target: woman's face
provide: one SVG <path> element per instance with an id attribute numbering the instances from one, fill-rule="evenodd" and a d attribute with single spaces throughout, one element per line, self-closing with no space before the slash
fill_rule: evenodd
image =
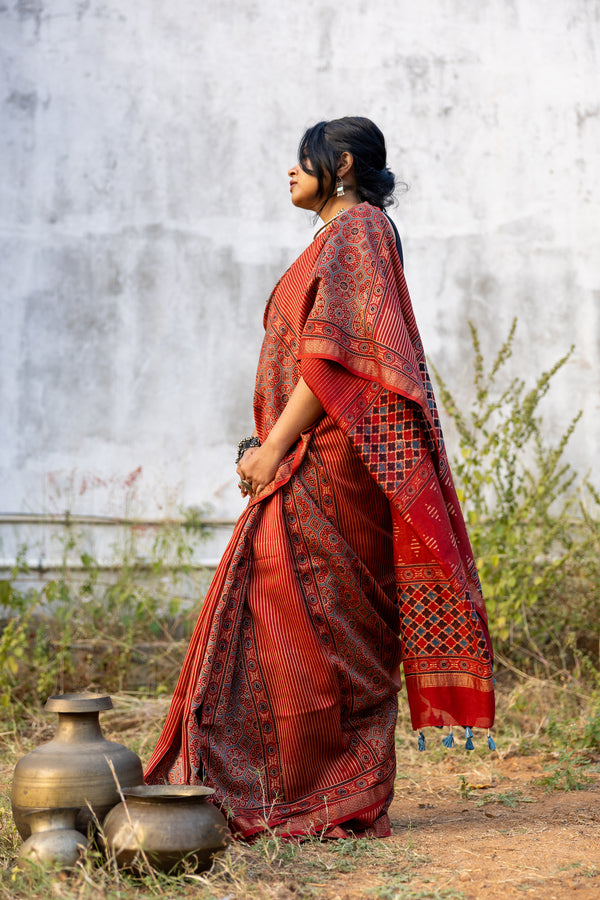
<path id="1" fill-rule="evenodd" d="M 318 180 L 315 176 L 304 170 L 299 162 L 289 169 L 288 174 L 290 178 L 290 190 L 292 203 L 297 207 L 309 210 L 318 211 L 321 207 L 325 198 L 319 191 Z M 304 163 L 309 170 L 311 167 L 309 161 L 305 159 Z"/>

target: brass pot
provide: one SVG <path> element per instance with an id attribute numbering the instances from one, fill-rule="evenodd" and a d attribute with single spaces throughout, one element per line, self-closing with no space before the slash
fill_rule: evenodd
<path id="1" fill-rule="evenodd" d="M 50 809 L 42 808 L 27 811 L 24 816 L 31 830 L 31 835 L 22 845 L 18 854 L 19 858 L 43 865 L 48 864 L 66 869 L 74 867 L 82 854 L 86 851 L 89 844 L 88 839 L 75 829 L 75 823 L 78 808 L 58 808 Z"/>
<path id="2" fill-rule="evenodd" d="M 229 839 L 229 832 L 224 816 L 214 805 L 206 802 L 207 797 L 214 793 L 213 789 L 200 786 L 180 785 L 150 785 L 124 789 L 125 802 L 117 805 L 108 813 L 102 828 L 108 852 L 114 855 L 119 866 L 127 868 L 141 868 L 146 860 L 155 868 L 167 872 L 183 867 L 184 861 L 193 866 L 196 871 L 208 869 L 216 853 L 225 849 Z"/>
<path id="3" fill-rule="evenodd" d="M 88 805 L 100 823 L 109 810 L 120 801 L 119 794 L 108 760 L 112 762 L 121 788 L 143 783 L 143 770 L 139 757 L 121 744 L 104 739 L 99 724 L 99 711 L 112 708 L 111 696 L 91 693 L 75 693 L 50 697 L 45 706 L 47 710 L 58 713 L 58 726 L 53 740 L 37 747 L 18 762 L 14 772 L 11 796 L 13 816 L 19 832 L 24 839 L 29 837 L 31 830 L 26 813 L 32 809 L 74 807 L 78 809 L 75 828 L 86 834 L 88 823 L 94 819 Z"/>

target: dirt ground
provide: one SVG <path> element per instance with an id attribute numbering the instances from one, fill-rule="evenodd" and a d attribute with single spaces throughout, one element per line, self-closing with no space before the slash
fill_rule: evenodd
<path id="1" fill-rule="evenodd" d="M 401 900 L 412 898 L 459 898 L 499 900 L 527 896 L 552 900 L 600 898 L 600 775 L 590 766 L 591 781 L 578 790 L 550 790 L 534 782 L 554 771 L 561 772 L 560 763 L 548 763 L 548 756 L 490 755 L 487 762 L 480 758 L 471 762 L 462 750 L 454 750 L 445 758 L 432 764 L 425 753 L 411 759 L 404 778 L 401 773 L 391 811 L 392 837 L 384 843 L 398 859 L 397 873 L 381 859 L 362 874 L 362 884 L 357 884 L 357 874 L 338 877 L 337 885 L 322 895 L 330 900 L 364 900 L 372 896 Z"/>
<path id="2" fill-rule="evenodd" d="M 526 896 L 542 900 L 600 900 L 600 757 L 597 753 L 571 752 L 564 737 L 555 753 L 535 739 L 533 749 L 524 749 L 525 741 L 505 739 L 504 748 L 489 753 L 482 733 L 476 734 L 476 750 L 467 753 L 463 743 L 448 751 L 440 747 L 440 733 L 428 734 L 426 752 L 417 752 L 415 736 L 407 727 L 399 729 L 396 793 L 391 809 L 392 837 L 381 841 L 310 841 L 299 846 L 238 844 L 230 850 L 228 875 L 214 871 L 200 884 L 164 890 L 164 897 L 195 895 L 218 900 L 247 900 L 249 896 L 263 900 L 347 900 L 509 900 Z M 167 709 L 168 699 L 128 704 L 126 697 L 119 697 L 118 708 L 105 714 L 104 736 L 133 747 L 146 759 Z M 67 893 L 64 883 L 58 885 L 60 897 L 106 896 L 101 884 L 93 885 L 88 876 L 89 891 L 83 882 Z M 54 723 L 40 724 L 26 739 L 33 746 L 52 737 Z M 7 796 L 15 759 L 27 749 L 25 745 L 14 749 L 2 768 Z M 4 897 L 23 897 L 24 893 L 11 885 Z M 128 898 L 134 894 L 118 890 L 113 896 Z"/>

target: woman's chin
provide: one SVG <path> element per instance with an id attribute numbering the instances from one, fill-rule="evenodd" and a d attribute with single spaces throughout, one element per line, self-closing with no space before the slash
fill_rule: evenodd
<path id="1" fill-rule="evenodd" d="M 313 213 L 317 210 L 319 205 L 317 201 L 308 199 L 300 196 L 295 196 L 292 192 L 291 197 L 291 201 L 293 205 L 297 208 L 306 210 Z"/>

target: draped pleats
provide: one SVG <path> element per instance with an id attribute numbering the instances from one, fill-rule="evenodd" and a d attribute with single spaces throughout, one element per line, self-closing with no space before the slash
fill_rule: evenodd
<path id="1" fill-rule="evenodd" d="M 387 501 L 346 438 L 326 415 L 314 427 L 305 455 L 292 477 L 270 496 L 249 506 L 221 562 L 227 576 L 215 578 L 200 614 L 200 641 L 191 645 L 163 734 L 146 771 L 147 781 L 204 782 L 216 788 L 216 800 L 228 811 L 234 830 L 246 837 L 268 826 L 287 834 L 355 831 L 383 836 L 390 831 L 386 812 L 392 797 L 395 767 L 394 732 L 397 709 L 399 651 L 397 609 L 394 594 L 391 520 Z M 176 698 L 187 695 L 183 706 Z"/>

